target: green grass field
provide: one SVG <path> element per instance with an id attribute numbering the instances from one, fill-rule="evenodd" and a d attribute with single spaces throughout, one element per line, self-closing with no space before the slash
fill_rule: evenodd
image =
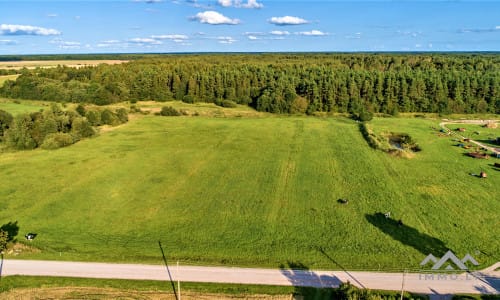
<path id="1" fill-rule="evenodd" d="M 411 159 L 401 159 L 369 148 L 359 131 L 358 124 L 348 119 L 303 117 L 243 118 L 169 117 L 144 116 L 94 138 L 54 151 L 39 150 L 0 154 L 0 223 L 17 222 L 20 241 L 27 232 L 38 232 L 38 237 L 28 245 L 41 251 L 10 252 L 6 257 L 101 261 L 124 261 L 162 263 L 162 254 L 157 243 L 161 241 L 168 260 L 196 264 L 223 264 L 276 267 L 297 262 L 311 268 L 338 269 L 416 269 L 427 254 L 442 255 L 445 249 L 452 249 L 460 258 L 470 252 L 484 267 L 497 261 L 499 250 L 500 172 L 490 165 L 497 159 L 475 160 L 463 155 L 464 150 L 455 146 L 451 138 L 439 137 L 431 127 L 438 127 L 439 120 L 378 118 L 371 122 L 374 131 L 393 130 L 410 134 L 424 150 Z M 469 174 L 486 169 L 490 178 L 482 180 Z M 339 198 L 349 198 L 349 205 L 336 203 Z M 390 211 L 393 219 L 387 219 L 379 214 Z M 404 222 L 401 227 L 395 223 L 400 219 Z"/>
<path id="2" fill-rule="evenodd" d="M 15 116 L 16 115 L 22 113 L 28 113 L 38 111 L 44 108 L 45 106 L 45 102 L 37 101 L 19 100 L 17 104 L 14 100 L 9 100 L 4 98 L 0 98 L 0 109 L 6 111 Z"/>

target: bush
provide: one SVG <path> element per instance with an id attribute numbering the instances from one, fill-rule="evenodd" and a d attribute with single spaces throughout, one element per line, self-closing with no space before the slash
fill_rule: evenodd
<path id="1" fill-rule="evenodd" d="M 83 117 L 86 115 L 86 111 L 85 107 L 81 104 L 80 104 L 75 108 L 77 109 L 75 109 L 78 114 Z"/>
<path id="2" fill-rule="evenodd" d="M 0 110 L 0 141 L 1 141 L 5 131 L 10 128 L 11 125 L 13 121 L 13 116 L 9 113 L 3 110 Z"/>
<path id="3" fill-rule="evenodd" d="M 34 125 L 31 117 L 27 114 L 18 115 L 13 121 L 12 125 L 5 133 L 5 138 L 6 144 L 10 147 L 20 150 L 33 149 L 37 147 L 37 143 L 32 136 L 32 130 Z"/>
<path id="4" fill-rule="evenodd" d="M 118 119 L 117 115 L 110 110 L 108 109 L 106 109 L 101 112 L 101 120 L 102 124 L 111 125 L 111 126 L 115 126 L 120 124 L 120 120 Z"/>
<path id="5" fill-rule="evenodd" d="M 100 126 L 102 123 L 101 116 L 101 112 L 99 111 L 87 111 L 85 116 L 89 122 L 92 126 Z"/>
<path id="6" fill-rule="evenodd" d="M 234 102 L 230 100 L 222 100 L 220 104 L 220 106 L 227 108 L 233 108 L 237 107 L 237 104 Z"/>
<path id="7" fill-rule="evenodd" d="M 58 133 L 49 134 L 45 139 L 42 145 L 41 144 L 41 148 L 46 149 L 56 149 L 70 145 L 74 143 L 73 137 L 70 135 L 71 134 L 58 132 Z"/>
<path id="8" fill-rule="evenodd" d="M 174 108 L 170 106 L 164 106 L 166 107 L 162 107 L 160 114 L 162 116 L 179 116 L 182 114 Z"/>
<path id="9" fill-rule="evenodd" d="M 128 121 L 128 113 L 126 109 L 124 108 L 119 108 L 116 112 L 118 118 L 121 124 L 122 123 L 127 123 Z"/>
<path id="10" fill-rule="evenodd" d="M 75 118 L 72 123 L 72 127 L 71 132 L 76 139 L 84 138 L 89 137 L 95 135 L 95 131 L 88 120 L 84 118 Z"/>
<path id="11" fill-rule="evenodd" d="M 186 95 L 182 98 L 182 102 L 188 103 L 192 103 L 191 104 L 196 102 L 194 97 L 190 95 Z"/>

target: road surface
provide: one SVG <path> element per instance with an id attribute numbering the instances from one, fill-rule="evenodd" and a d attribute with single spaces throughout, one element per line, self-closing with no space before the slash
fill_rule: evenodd
<path id="1" fill-rule="evenodd" d="M 330 287 L 336 287 L 342 282 L 348 281 L 357 286 L 363 288 L 401 291 L 402 287 L 407 291 L 424 294 L 445 295 L 460 293 L 469 293 L 500 294 L 500 271 L 495 271 L 500 267 L 500 263 L 479 272 L 456 275 L 432 273 L 390 273 L 350 271 L 316 271 L 245 268 L 217 267 L 185 266 L 146 265 L 142 264 L 123 264 L 55 261 L 17 260 L 8 259 L 2 262 L 0 266 L 1 276 L 18 275 L 72 277 L 147 280 L 152 280 L 225 283 L 297 286 Z"/>

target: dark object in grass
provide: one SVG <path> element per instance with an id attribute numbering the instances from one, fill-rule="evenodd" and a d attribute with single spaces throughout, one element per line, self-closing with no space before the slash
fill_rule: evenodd
<path id="1" fill-rule="evenodd" d="M 475 152 L 471 152 L 467 153 L 467 155 L 474 158 L 483 159 L 488 159 L 490 156 L 489 155 L 485 153 Z"/>
<path id="2" fill-rule="evenodd" d="M 29 233 L 25 235 L 25 238 L 30 241 L 34 239 L 37 235 L 36 233 Z"/>
<path id="3" fill-rule="evenodd" d="M 343 199 L 341 198 L 336 201 L 340 204 L 348 204 L 349 200 L 347 199 Z"/>
<path id="4" fill-rule="evenodd" d="M 403 223 L 401 219 L 399 219 L 397 223 L 399 227 L 400 226 L 403 226 Z"/>

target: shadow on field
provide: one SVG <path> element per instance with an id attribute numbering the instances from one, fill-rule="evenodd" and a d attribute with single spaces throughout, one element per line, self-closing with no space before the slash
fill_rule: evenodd
<path id="1" fill-rule="evenodd" d="M 374 214 L 366 214 L 365 216 L 368 221 L 369 222 L 394 239 L 408 246 L 412 247 L 425 255 L 432 254 L 437 257 L 440 257 L 450 250 L 441 240 L 420 232 L 414 228 L 403 224 L 400 220 L 398 221 L 386 216 L 382 213 L 376 213 Z"/>
<path id="2" fill-rule="evenodd" d="M 316 273 L 300 262 L 292 262 L 288 261 L 286 266 L 282 264 L 280 266 L 280 270 L 283 275 L 286 276 L 295 289 L 294 294 L 302 296 L 305 299 L 332 299 L 332 288 L 337 288 L 342 283 L 337 277 L 328 275 L 321 275 Z"/>
<path id="3" fill-rule="evenodd" d="M 339 263 L 335 260 L 329 255 L 321 248 L 319 248 L 321 247 L 317 248 L 318 252 L 319 252 L 324 256 L 338 267 L 343 271 L 352 279 L 353 279 L 353 282 L 357 283 L 359 287 L 363 288 L 367 288 L 359 281 L 348 271 Z"/>
<path id="4" fill-rule="evenodd" d="M 158 244 L 161 251 L 163 260 L 169 277 L 169 280 L 171 284 L 175 297 L 176 300 L 179 300 L 179 297 L 176 290 L 174 281 L 173 281 L 170 270 L 168 266 L 167 260 L 162 246 L 161 241 L 158 241 Z"/>
<path id="5" fill-rule="evenodd" d="M 9 222 L 1 226 L 0 229 L 1 230 L 5 232 L 7 232 L 8 236 L 7 242 L 14 242 L 16 241 L 15 238 L 18 234 L 19 230 L 18 222 L 16 221 L 14 222 Z"/>

